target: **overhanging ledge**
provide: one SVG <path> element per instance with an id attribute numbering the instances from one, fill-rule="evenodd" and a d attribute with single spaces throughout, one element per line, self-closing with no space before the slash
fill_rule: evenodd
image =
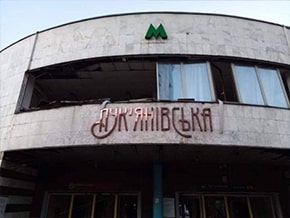
<path id="1" fill-rule="evenodd" d="M 17 114 L 11 126 L 7 127 L 2 139 L 4 151 L 33 148 L 44 148 L 88 145 L 141 144 L 169 144 L 212 145 L 258 147 L 273 148 L 284 148 L 289 149 L 290 141 L 290 124 L 289 110 L 285 109 L 239 105 L 232 105 L 217 103 L 173 102 L 151 102 L 149 103 L 116 103 L 108 104 L 104 107 L 98 104 L 65 107 Z"/>

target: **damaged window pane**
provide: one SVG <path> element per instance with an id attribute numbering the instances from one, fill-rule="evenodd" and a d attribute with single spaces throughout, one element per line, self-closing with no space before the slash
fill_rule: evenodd
<path id="1" fill-rule="evenodd" d="M 289 108 L 290 86 L 290 70 L 284 67 L 262 66 L 255 62 L 248 66 L 246 61 L 240 61 L 240 64 L 233 64 L 234 60 L 222 58 L 208 58 L 193 57 L 147 56 L 145 57 L 115 57 L 84 60 L 44 67 L 26 72 L 18 101 L 16 112 L 46 109 L 73 105 L 94 104 L 100 104 L 105 101 L 114 102 L 150 102 L 158 100 L 165 101 L 189 101 L 212 102 L 217 101 L 241 103 L 256 105 L 264 105 Z"/>
<path id="2" fill-rule="evenodd" d="M 123 58 L 119 60 L 87 61 L 74 63 L 70 63 L 47 67 L 32 71 L 26 73 L 26 83 L 23 89 L 24 94 L 21 100 L 19 111 L 50 108 L 62 106 L 89 103 L 99 103 L 105 100 L 116 101 L 126 101 L 136 99 L 143 99 L 146 101 L 155 98 L 154 93 L 156 93 L 155 61 L 146 60 L 128 60 Z"/>

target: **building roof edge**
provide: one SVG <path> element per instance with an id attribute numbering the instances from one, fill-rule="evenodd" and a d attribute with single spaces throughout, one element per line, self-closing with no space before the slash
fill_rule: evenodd
<path id="1" fill-rule="evenodd" d="M 276 23 L 257 19 L 244 17 L 233 15 L 222 14 L 214 13 L 194 12 L 171 11 L 170 11 L 149 11 L 145 12 L 140 12 L 120 13 L 104 15 L 88 18 L 86 18 L 69 22 L 62 24 L 38 31 L 22 38 L 14 42 L 0 50 L 0 53 L 19 42 L 24 40 L 36 34 L 48 31 L 54 29 L 73 24 L 87 21 L 91 20 L 98 19 L 113 17 L 124 16 L 132 15 L 153 14 L 174 14 L 183 15 L 181 14 L 188 15 L 201 15 L 216 16 L 234 18 L 241 19 L 258 22 L 274 25 L 289 29 L 290 29 L 290 26 L 288 26 L 281 24 Z"/>

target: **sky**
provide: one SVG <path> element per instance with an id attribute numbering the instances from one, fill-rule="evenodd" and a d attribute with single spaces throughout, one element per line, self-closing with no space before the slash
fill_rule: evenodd
<path id="1" fill-rule="evenodd" d="M 33 33 L 63 24 L 83 19 L 113 14 L 150 11 L 172 11 L 195 12 L 233 15 L 237 16 L 252 18 L 271 22 L 288 26 L 290 26 L 290 0 L 199 0 L 0 0 L 0 50 L 17 41 Z"/>

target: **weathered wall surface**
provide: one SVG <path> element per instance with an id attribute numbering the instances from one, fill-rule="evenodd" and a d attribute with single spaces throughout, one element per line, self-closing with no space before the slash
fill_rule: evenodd
<path id="1" fill-rule="evenodd" d="M 32 47 L 33 49 L 34 36 L 22 41 L 13 46 L 6 50 L 0 53 L 0 150 L 4 144 L 2 139 L 10 136 L 8 131 L 11 127 L 15 114 L 14 114 L 18 98 L 20 93 L 21 87 L 25 72 L 29 66 L 29 62 L 31 55 Z"/>
<path id="2" fill-rule="evenodd" d="M 258 107 L 216 104 L 182 103 L 169 104 L 163 103 L 159 103 L 137 104 L 134 103 L 130 104 L 109 104 L 105 110 L 108 110 L 109 116 L 104 111 L 102 120 L 103 128 L 100 132 L 100 124 L 93 131 L 99 138 L 94 137 L 91 132 L 91 128 L 93 124 L 100 120 L 100 115 L 101 107 L 98 105 L 86 105 L 31 112 L 19 114 L 14 117 L 11 124 L 7 129 L 6 133 L 2 139 L 2 150 L 49 147 L 57 147 L 66 146 L 116 144 L 142 144 L 146 143 L 159 144 L 175 143 L 180 144 L 200 144 L 234 146 L 270 147 L 281 148 L 290 148 L 290 115 L 288 110 Z M 106 117 L 109 117 L 108 124 L 106 122 Z M 192 118 L 192 112 L 197 115 Z M 110 132 L 109 136 L 105 136 Z"/>
<path id="3" fill-rule="evenodd" d="M 27 38 L 0 52 L 0 150 L 12 150 L 21 148 L 91 144 L 136 143 L 165 143 L 214 144 L 290 148 L 289 110 L 269 108 L 229 105 L 225 105 L 222 119 L 219 104 L 209 104 L 212 114 L 213 132 L 193 132 L 190 138 L 182 137 L 173 127 L 168 131 L 114 131 L 110 136 L 103 139 L 97 139 L 92 136 L 89 130 L 100 109 L 98 105 L 88 105 L 39 111 L 19 114 L 14 114 L 24 75 L 26 70 L 69 61 L 106 56 L 152 54 L 185 54 L 227 56 L 269 61 L 289 65 L 290 61 L 290 49 L 289 44 L 290 30 L 281 26 L 262 22 L 232 17 L 213 15 L 161 13 L 154 13 L 150 14 L 136 14 L 98 18 L 74 23 L 38 33 L 37 40 L 35 35 Z M 144 37 L 148 27 L 152 23 L 157 27 L 162 22 L 168 35 L 168 40 L 155 40 L 147 41 Z M 182 108 L 195 107 L 195 104 L 182 104 L 166 105 L 157 102 L 153 107 L 178 107 Z M 127 105 L 110 105 L 110 107 L 127 107 Z M 146 104 L 133 107 L 150 107 Z M 33 46 L 35 41 L 34 53 Z"/>
<path id="4" fill-rule="evenodd" d="M 187 54 L 228 56 L 248 58 L 290 64 L 290 50 L 283 27 L 261 22 L 224 16 L 208 15 L 152 13 L 154 14 L 141 14 L 118 16 L 89 20 L 64 26 L 40 33 L 36 44 L 36 48 L 31 68 L 36 68 L 47 65 L 74 60 L 96 57 L 122 55 L 147 54 Z M 145 40 L 145 34 L 148 28 L 151 23 L 157 27 L 161 22 L 165 28 L 168 35 L 168 40 L 151 41 Z"/>

